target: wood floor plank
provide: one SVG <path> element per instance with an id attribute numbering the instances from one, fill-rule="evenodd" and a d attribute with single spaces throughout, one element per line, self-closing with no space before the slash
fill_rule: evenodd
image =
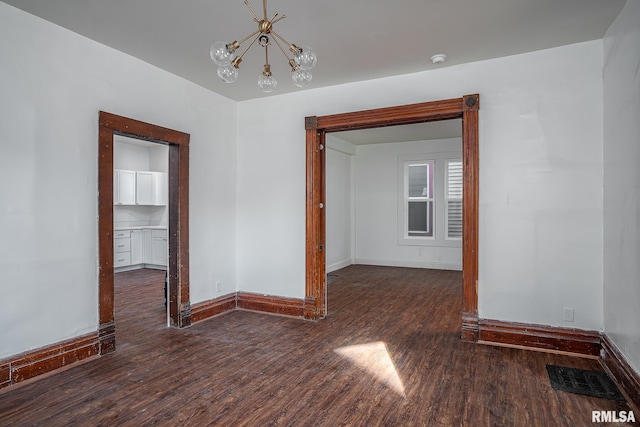
<path id="1" fill-rule="evenodd" d="M 380 426 L 550 426 L 599 425 L 591 422 L 591 410 L 631 410 L 626 404 L 552 390 L 544 364 L 602 370 L 597 361 L 561 355 L 466 343 L 460 340 L 460 315 L 462 308 L 461 272 L 365 266 L 351 266 L 334 273 L 338 276 L 329 283 L 329 311 L 326 319 L 316 322 L 236 310 L 180 330 L 166 328 L 162 271 L 142 270 L 116 274 L 116 351 L 98 359 L 0 392 L 0 425 L 67 426 L 214 425 L 227 426 Z"/>

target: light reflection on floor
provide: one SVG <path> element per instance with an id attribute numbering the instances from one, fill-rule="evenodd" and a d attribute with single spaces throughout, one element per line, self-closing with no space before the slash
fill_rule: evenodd
<path id="1" fill-rule="evenodd" d="M 399 376 L 392 359 L 387 346 L 383 341 L 369 343 L 342 347 L 334 350 L 336 353 L 348 359 L 358 367 L 364 370 L 370 374 L 400 395 L 404 397 L 405 393 L 404 386 Z"/>

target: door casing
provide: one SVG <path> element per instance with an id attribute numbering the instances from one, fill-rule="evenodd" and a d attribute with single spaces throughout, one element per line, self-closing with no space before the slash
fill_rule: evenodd
<path id="1" fill-rule="evenodd" d="M 306 141 L 306 288 L 304 306 L 304 316 L 310 320 L 326 317 L 327 297 L 325 254 L 325 187 L 326 183 L 325 140 L 326 133 L 456 119 L 462 119 L 463 195 L 463 305 L 461 334 L 463 339 L 470 341 L 478 341 L 478 289 L 479 179 L 479 127 L 478 118 L 480 99 L 478 93 L 458 98 L 323 116 L 305 117 Z"/>
<path id="2" fill-rule="evenodd" d="M 182 328 L 191 325 L 191 311 L 189 299 L 189 198 L 189 134 L 101 111 L 99 115 L 98 158 L 98 201 L 99 313 L 99 331 L 100 355 L 114 351 L 116 347 L 115 330 L 113 224 L 113 171 L 114 145 L 113 138 L 115 134 L 167 145 L 169 149 L 169 188 L 168 243 L 169 247 L 168 270 L 169 278 L 168 309 L 171 326 Z"/>

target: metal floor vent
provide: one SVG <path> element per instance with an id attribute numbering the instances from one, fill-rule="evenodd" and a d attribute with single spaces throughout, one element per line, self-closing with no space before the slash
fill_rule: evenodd
<path id="1" fill-rule="evenodd" d="M 625 402 L 625 400 L 613 381 L 602 371 L 591 371 L 552 365 L 546 365 L 546 367 L 552 387 L 556 390 L 608 399 L 620 402 Z"/>
<path id="2" fill-rule="evenodd" d="M 327 283 L 328 283 L 337 278 L 339 276 L 335 274 L 327 274 Z"/>

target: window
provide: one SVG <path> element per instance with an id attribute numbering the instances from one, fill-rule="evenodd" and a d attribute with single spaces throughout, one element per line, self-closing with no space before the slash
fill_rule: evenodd
<path id="1" fill-rule="evenodd" d="M 403 245 L 434 246 L 446 246 L 457 247 L 461 244 L 463 215 L 462 210 L 463 167 L 459 152 L 435 152 L 426 154 L 402 155 L 398 156 L 398 244 Z"/>
<path id="2" fill-rule="evenodd" d="M 463 220 L 462 211 L 462 197 L 463 181 L 462 162 L 457 160 L 449 160 L 446 164 L 446 189 L 445 193 L 446 205 L 446 239 L 462 239 L 462 224 Z"/>
<path id="3" fill-rule="evenodd" d="M 434 237 L 434 194 L 433 190 L 434 172 L 434 162 L 427 163 L 407 163 L 406 168 L 407 185 L 405 186 L 406 190 L 407 235 L 411 237 Z"/>

